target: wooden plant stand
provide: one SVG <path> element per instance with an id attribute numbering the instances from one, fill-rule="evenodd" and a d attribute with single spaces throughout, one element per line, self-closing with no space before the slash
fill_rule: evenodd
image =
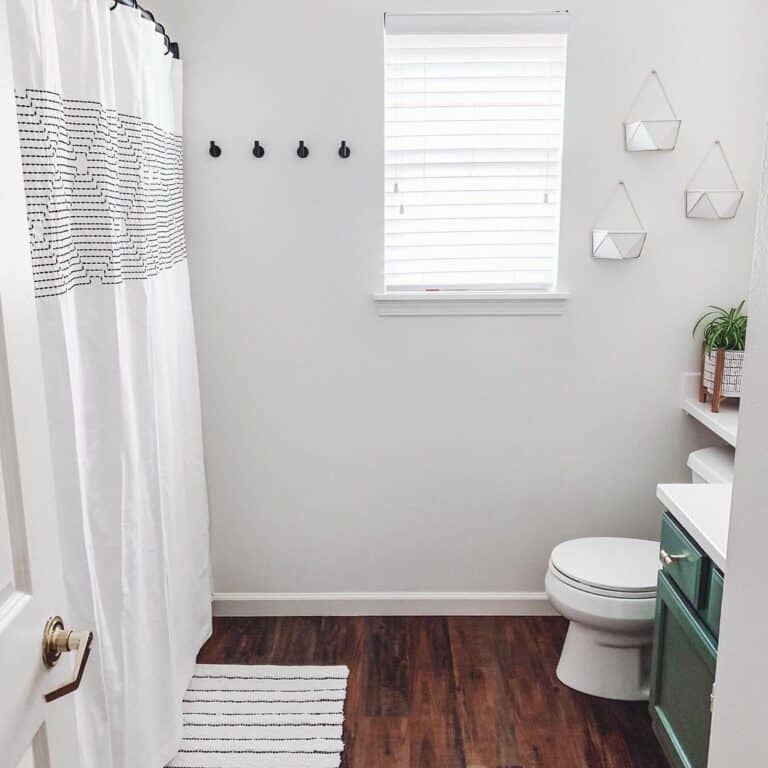
<path id="1" fill-rule="evenodd" d="M 712 396 L 711 411 L 719 414 L 721 402 L 727 397 L 722 394 L 723 375 L 725 368 L 725 350 L 720 348 L 715 350 L 715 371 Z M 704 380 L 704 376 L 707 352 L 706 351 L 706 344 L 702 344 L 702 359 L 700 376 L 699 397 L 699 402 L 706 403 L 708 394 Z"/>

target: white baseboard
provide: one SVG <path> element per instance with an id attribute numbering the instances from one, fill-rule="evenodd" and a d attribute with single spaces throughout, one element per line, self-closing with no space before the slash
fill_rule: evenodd
<path id="1" fill-rule="evenodd" d="M 391 592 L 333 593 L 222 593 L 213 594 L 213 611 L 215 616 L 381 616 L 385 615 L 408 616 L 548 616 L 558 615 L 543 592 L 502 593 L 490 592 Z"/>

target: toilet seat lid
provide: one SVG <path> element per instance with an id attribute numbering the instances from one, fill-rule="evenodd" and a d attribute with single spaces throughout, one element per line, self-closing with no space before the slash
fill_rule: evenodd
<path id="1" fill-rule="evenodd" d="M 577 539 L 560 544 L 552 552 L 551 563 L 554 568 L 571 579 L 589 586 L 612 591 L 634 593 L 655 591 L 659 566 L 659 543 L 647 540 L 605 537 Z"/>

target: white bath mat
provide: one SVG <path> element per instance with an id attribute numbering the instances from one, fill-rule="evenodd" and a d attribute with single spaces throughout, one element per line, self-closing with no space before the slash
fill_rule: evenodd
<path id="1" fill-rule="evenodd" d="M 325 666 L 321 667 L 198 665 L 184 700 L 184 723 L 183 740 L 178 754 L 168 768 L 339 768 L 341 762 L 344 707 L 349 669 L 345 666 Z"/>

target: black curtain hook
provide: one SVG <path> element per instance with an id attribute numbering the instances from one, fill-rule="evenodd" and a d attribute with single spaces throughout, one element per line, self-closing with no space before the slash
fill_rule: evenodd
<path id="1" fill-rule="evenodd" d="M 309 154 L 309 148 L 305 144 L 304 140 L 300 140 L 297 150 L 297 154 L 301 159 L 305 159 Z"/>
<path id="2" fill-rule="evenodd" d="M 255 157 L 259 159 L 265 156 L 265 150 L 257 139 L 254 144 L 252 152 Z"/>
<path id="3" fill-rule="evenodd" d="M 222 153 L 222 149 L 218 146 L 214 140 L 210 141 L 209 153 L 212 157 L 216 158 L 220 157 Z"/>
<path id="4" fill-rule="evenodd" d="M 351 149 L 347 145 L 346 140 L 342 140 L 338 152 L 339 156 L 343 159 L 349 158 L 351 154 Z"/>

